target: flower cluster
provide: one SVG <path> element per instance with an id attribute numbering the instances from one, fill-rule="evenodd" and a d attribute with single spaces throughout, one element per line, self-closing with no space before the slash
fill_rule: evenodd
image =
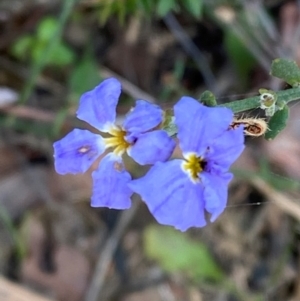
<path id="1" fill-rule="evenodd" d="M 134 108 L 129 111 L 122 125 L 116 125 L 116 108 L 121 91 L 121 85 L 116 79 L 111 78 L 104 81 L 92 90 L 83 94 L 80 100 L 77 117 L 93 126 L 99 132 L 93 133 L 87 130 L 75 129 L 62 139 L 54 143 L 55 170 L 61 174 L 86 172 L 91 166 L 106 150 L 111 150 L 101 160 L 98 168 L 92 173 L 93 183 L 93 191 L 91 201 L 93 207 L 107 207 L 117 209 L 125 209 L 130 207 L 132 193 L 138 193 L 158 222 L 167 225 L 171 225 L 182 231 L 186 230 L 191 227 L 202 227 L 206 224 L 205 211 L 211 214 L 210 220 L 214 221 L 226 208 L 228 183 L 232 178 L 232 174 L 228 172 L 230 166 L 242 152 L 244 147 L 243 128 L 231 129 L 230 125 L 233 119 L 233 114 L 230 109 L 217 107 L 210 108 L 203 105 L 191 97 L 182 97 L 174 107 L 175 123 L 177 127 L 179 144 L 182 154 L 182 158 L 169 160 L 176 145 L 175 141 L 161 128 L 164 121 L 164 111 L 158 106 L 143 100 L 137 100 Z M 125 152 L 140 165 L 153 165 L 145 176 L 133 180 L 129 172 L 125 168 L 122 157 Z M 100 132 L 105 133 L 110 137 L 103 138 Z"/>

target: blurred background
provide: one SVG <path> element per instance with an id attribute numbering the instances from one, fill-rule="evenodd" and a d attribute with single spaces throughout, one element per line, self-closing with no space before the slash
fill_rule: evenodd
<path id="1" fill-rule="evenodd" d="M 123 93 L 117 110 L 121 119 L 137 99 L 146 99 L 169 109 L 183 94 L 198 98 L 204 90 L 213 91 L 219 103 L 258 95 L 258 88 L 277 90 L 290 88 L 285 84 L 269 75 L 272 60 L 279 57 L 293 59 L 300 65 L 300 1 L 262 0 L 248 1 L 236 0 L 0 0 L 0 273 L 0 300 L 19 301 L 221 301 L 300 301 L 300 142 L 300 107 L 296 102 L 291 104 L 291 115 L 286 129 L 273 141 L 258 139 L 247 139 L 245 152 L 232 168 L 236 176 L 230 185 L 228 207 L 218 220 L 202 229 L 192 229 L 184 233 L 158 225 L 142 202 L 134 200 L 132 209 L 122 212 L 90 207 L 91 174 L 60 176 L 54 172 L 52 143 L 65 135 L 75 127 L 87 127 L 74 117 L 80 95 L 108 77 L 117 77 L 123 85 Z M 128 167 L 135 176 L 144 173 L 128 163 Z M 262 112 L 252 111 L 243 115 L 258 117 Z"/>

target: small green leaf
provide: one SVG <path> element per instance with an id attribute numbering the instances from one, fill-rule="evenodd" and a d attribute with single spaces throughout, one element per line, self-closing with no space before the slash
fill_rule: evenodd
<path id="1" fill-rule="evenodd" d="M 265 135 L 265 137 L 267 140 L 271 140 L 275 138 L 286 126 L 287 121 L 289 116 L 289 109 L 287 105 L 285 105 L 282 110 L 278 110 L 271 118 L 268 124 L 269 129 Z"/>
<path id="2" fill-rule="evenodd" d="M 158 261 L 162 268 L 169 272 L 184 272 L 194 280 L 196 281 L 203 280 L 208 280 L 221 281 L 224 276 L 222 272 L 215 262 L 205 244 L 191 240 L 187 235 L 169 227 L 155 226 L 148 226 L 144 233 L 144 246 L 146 255 L 151 259 Z"/>
<path id="3" fill-rule="evenodd" d="M 103 25 L 107 22 L 108 18 L 113 14 L 113 10 L 114 2 L 108 1 L 103 1 L 102 7 L 101 7 L 99 16 L 100 22 Z"/>
<path id="4" fill-rule="evenodd" d="M 78 97 L 83 93 L 91 89 L 97 85 L 100 81 L 100 77 L 99 73 L 98 66 L 94 58 L 89 54 L 83 58 L 83 59 L 75 68 L 71 75 L 71 77 L 69 83 L 70 88 L 71 92 L 74 96 L 74 98 L 77 102 Z"/>
<path id="5" fill-rule="evenodd" d="M 280 58 L 273 60 L 270 73 L 271 75 L 279 78 L 282 79 L 289 84 L 294 87 L 296 87 L 300 86 L 300 70 L 295 61 L 285 59 L 281 59 Z"/>
<path id="6" fill-rule="evenodd" d="M 157 14 L 161 17 L 163 17 L 174 8 L 175 4 L 175 0 L 161 0 L 158 2 L 157 9 Z"/>
<path id="7" fill-rule="evenodd" d="M 191 13 L 194 17 L 199 18 L 201 15 L 202 14 L 203 2 L 202 0 L 183 0 L 182 3 L 182 4 L 186 9 L 189 13 Z"/>
<path id="8" fill-rule="evenodd" d="M 248 77 L 256 62 L 255 58 L 250 52 L 247 47 L 243 44 L 238 36 L 229 28 L 225 28 L 224 44 L 229 57 L 233 64 L 239 76 L 239 81 L 246 85 Z"/>
<path id="9" fill-rule="evenodd" d="M 153 1 L 151 0 L 141 0 L 139 1 L 138 2 L 138 3 L 145 12 L 149 14 L 152 12 L 153 6 Z"/>
<path id="10" fill-rule="evenodd" d="M 126 4 L 124 1 L 116 1 L 117 8 L 116 9 L 117 14 L 119 23 L 122 25 L 124 25 L 126 13 L 126 10 L 129 9 L 128 4 L 128 0 Z"/>
<path id="11" fill-rule="evenodd" d="M 44 41 L 35 40 L 34 44 L 32 46 L 31 59 L 33 63 L 37 63 L 38 62 L 43 58 L 44 58 L 44 54 L 47 43 L 43 42 Z"/>
<path id="12" fill-rule="evenodd" d="M 13 55 L 17 57 L 18 59 L 23 60 L 27 59 L 30 55 L 30 50 L 33 44 L 33 39 L 31 36 L 27 35 L 26 35 L 17 40 L 15 44 L 14 43 L 11 50 Z"/>
<path id="13" fill-rule="evenodd" d="M 258 175 L 271 185 L 273 187 L 279 191 L 295 191 L 300 188 L 300 182 L 296 180 L 290 178 L 286 178 L 279 175 L 273 173 L 271 167 L 267 158 L 263 157 L 262 156 L 259 160 L 259 173 Z M 249 180 L 251 177 L 250 175 Z M 251 175 L 254 176 L 256 175 Z"/>
<path id="14" fill-rule="evenodd" d="M 75 59 L 75 54 L 71 48 L 70 48 L 66 45 L 62 43 L 60 44 L 58 44 L 53 50 L 49 58 L 49 64 L 53 65 L 62 66 L 68 65 L 72 63 Z"/>
<path id="15" fill-rule="evenodd" d="M 200 95 L 200 99 L 201 103 L 202 103 L 207 106 L 209 107 L 213 107 L 217 106 L 217 102 L 214 94 L 210 91 L 207 90 L 205 91 Z"/>
<path id="16" fill-rule="evenodd" d="M 141 3 L 139 2 L 142 0 L 127 0 L 125 4 L 126 8 L 126 14 L 133 14 L 137 12 L 140 7 Z"/>
<path id="17" fill-rule="evenodd" d="M 42 20 L 39 25 L 37 31 L 37 39 L 40 41 L 48 42 L 49 41 L 53 38 L 53 36 L 57 30 L 59 25 L 57 20 L 49 17 Z"/>
<path id="18" fill-rule="evenodd" d="M 62 127 L 68 115 L 68 110 L 65 108 L 63 108 L 56 114 L 55 119 L 53 123 L 52 129 L 52 133 L 53 137 L 58 137 Z"/>
<path id="19" fill-rule="evenodd" d="M 45 63 L 45 65 L 49 65 L 64 66 L 69 64 L 73 62 L 75 58 L 75 55 L 73 51 L 67 46 L 61 43 L 61 44 L 56 45 Z M 34 44 L 32 48 L 32 52 L 31 54 L 33 62 L 37 62 L 42 59 L 43 59 L 46 47 L 47 47 L 47 43 L 39 40 L 34 43 Z"/>

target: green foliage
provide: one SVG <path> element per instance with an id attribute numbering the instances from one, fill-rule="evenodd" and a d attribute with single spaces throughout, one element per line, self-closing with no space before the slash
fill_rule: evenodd
<path id="1" fill-rule="evenodd" d="M 40 23 L 38 27 L 35 35 L 27 35 L 21 38 L 13 45 L 11 50 L 14 55 L 19 59 L 23 61 L 29 60 L 30 62 L 34 64 L 39 61 L 44 57 L 47 46 L 51 41 L 58 30 L 59 24 L 57 20 L 49 17 L 50 18 L 44 18 Z M 71 64 L 75 60 L 75 55 L 71 48 L 68 47 L 65 43 L 61 42 L 56 45 L 53 49 L 49 56 L 46 60 L 46 65 L 50 65 L 63 66 Z"/>
<path id="2" fill-rule="evenodd" d="M 148 14 L 150 15 L 152 11 L 152 8 L 153 0 L 142 0 L 138 1 L 140 8 Z"/>
<path id="3" fill-rule="evenodd" d="M 75 67 L 71 75 L 69 83 L 70 90 L 73 98 L 77 101 L 80 96 L 85 92 L 91 89 L 97 85 L 101 80 L 99 73 L 99 69 L 97 63 L 94 58 L 90 53 L 87 53 L 79 63 Z"/>
<path id="4" fill-rule="evenodd" d="M 47 42 L 51 40 L 53 36 L 53 35 L 58 29 L 58 23 L 56 19 L 52 18 L 48 17 L 50 18 L 44 18 L 40 23 L 37 29 L 36 36 L 36 37 L 39 41 L 43 41 Z"/>
<path id="5" fill-rule="evenodd" d="M 95 87 L 101 80 L 99 73 L 99 69 L 94 57 L 91 53 L 90 49 L 88 49 L 82 60 L 78 63 L 77 63 L 72 72 L 69 81 L 69 87 L 70 91 L 69 104 L 72 105 L 73 101 L 77 104 L 78 100 L 83 93 Z M 64 122 L 68 115 L 68 109 L 67 107 L 60 110 L 57 114 L 53 123 L 51 135 L 56 138 L 59 134 Z"/>
<path id="6" fill-rule="evenodd" d="M 126 16 L 138 15 L 142 15 L 145 17 L 152 17 L 154 13 L 161 18 L 167 15 L 168 13 L 173 11 L 178 12 L 182 7 L 191 15 L 196 18 L 200 18 L 202 13 L 203 7 L 203 0 L 137 0 L 98 0 L 100 5 L 99 6 L 99 18 L 102 25 L 106 23 L 109 17 L 117 15 L 120 23 L 123 24 Z"/>
<path id="7" fill-rule="evenodd" d="M 265 133 L 265 137 L 267 140 L 271 140 L 275 138 L 286 126 L 287 121 L 289 116 L 289 109 L 287 105 L 285 105 L 282 110 L 278 110 L 271 118 L 268 123 L 268 126 L 269 128 L 266 134 Z"/>
<path id="8" fill-rule="evenodd" d="M 195 281 L 204 280 L 211 280 L 219 282 L 223 279 L 223 273 L 215 262 L 206 246 L 202 243 L 193 241 L 185 234 L 168 227 L 163 227 L 154 225 L 156 226 L 149 226 L 144 233 L 144 246 L 146 255 L 151 259 L 158 261 L 162 268 L 168 272 L 181 272 L 185 273 Z"/>
<path id="9" fill-rule="evenodd" d="M 167 101 L 168 101 L 173 98 L 178 98 L 182 96 L 183 94 L 187 94 L 188 93 L 181 84 L 186 65 L 186 62 L 182 59 L 178 59 L 175 61 L 175 65 L 173 71 L 169 75 L 168 81 L 164 84 L 162 91 L 159 96 L 160 102 Z"/>
<path id="10" fill-rule="evenodd" d="M 278 190 L 281 191 L 289 191 L 289 192 L 298 190 L 300 187 L 300 183 L 299 181 L 288 178 L 283 177 L 273 173 L 271 170 L 271 166 L 266 158 L 261 158 L 259 164 L 260 169 L 258 174 L 257 173 L 250 176 L 250 178 L 257 175 L 264 179 L 267 182 L 273 187 Z"/>
<path id="11" fill-rule="evenodd" d="M 239 78 L 242 82 L 242 84 L 246 83 L 249 73 L 253 67 L 256 61 L 252 54 L 250 52 L 235 34 L 230 30 L 226 28 L 225 31 L 224 41 L 225 47 L 230 58 L 236 69 L 239 76 Z"/>
<path id="12" fill-rule="evenodd" d="M 198 18 L 202 15 L 203 5 L 203 1 L 201 0 L 182 0 L 181 2 L 184 7 L 190 14 L 196 18 Z"/>
<path id="13" fill-rule="evenodd" d="M 176 0 L 159 0 L 157 6 L 157 12 L 158 16 L 162 17 L 164 16 L 174 8 L 176 4 Z"/>
<path id="14" fill-rule="evenodd" d="M 273 60 L 271 67 L 271 70 L 270 74 L 283 80 L 289 84 L 294 87 L 296 87 L 300 86 L 300 70 L 295 61 L 284 59 L 276 58 L 278 59 Z"/>
<path id="15" fill-rule="evenodd" d="M 99 14 L 100 22 L 102 25 L 106 23 L 109 17 L 116 15 L 118 18 L 120 23 L 124 25 L 125 17 L 128 15 L 133 15 L 138 13 L 139 11 L 148 14 L 152 13 L 153 6 L 153 2 L 148 0 L 99 0 L 100 7 Z"/>
<path id="16" fill-rule="evenodd" d="M 272 187 L 279 191 L 286 191 L 290 192 L 292 191 L 296 191 L 300 189 L 300 183 L 298 180 L 285 177 L 273 173 L 269 162 L 265 156 L 261 156 L 259 163 L 259 170 L 254 172 L 249 170 L 237 169 L 232 168 L 231 170 L 235 176 L 245 180 L 250 181 L 254 179 L 252 178 L 258 177 L 269 183 Z"/>
<path id="17" fill-rule="evenodd" d="M 19 260 L 23 258 L 25 254 L 25 246 L 22 241 L 18 231 L 17 230 L 10 216 L 6 210 L 1 204 L 0 206 L 0 224 L 3 224 L 10 236 L 14 244 L 15 250 Z"/>
<path id="18" fill-rule="evenodd" d="M 59 136 L 64 123 L 68 115 L 68 109 L 64 108 L 63 108 L 56 114 L 55 119 L 51 128 L 51 137 L 53 137 L 55 138 Z"/>
<path id="19" fill-rule="evenodd" d="M 15 56 L 21 60 L 25 60 L 28 56 L 32 45 L 34 42 L 34 41 L 33 37 L 29 35 L 26 35 L 18 39 L 18 41 L 13 45 L 11 50 L 14 56 Z"/>

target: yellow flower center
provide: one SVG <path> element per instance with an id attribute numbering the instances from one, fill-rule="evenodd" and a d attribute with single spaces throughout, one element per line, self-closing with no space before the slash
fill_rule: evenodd
<path id="1" fill-rule="evenodd" d="M 104 138 L 105 144 L 107 148 L 113 148 L 113 151 L 116 155 L 121 156 L 127 149 L 130 145 L 125 139 L 126 133 L 127 132 L 123 130 L 119 127 L 115 127 L 110 130 L 109 133 L 112 137 L 106 138 Z"/>
<path id="2" fill-rule="evenodd" d="M 182 164 L 182 169 L 190 176 L 191 180 L 195 183 L 199 182 L 200 180 L 199 174 L 203 171 L 205 162 L 203 158 L 201 157 L 197 157 L 197 155 L 193 153 L 183 156 L 186 158 Z"/>

